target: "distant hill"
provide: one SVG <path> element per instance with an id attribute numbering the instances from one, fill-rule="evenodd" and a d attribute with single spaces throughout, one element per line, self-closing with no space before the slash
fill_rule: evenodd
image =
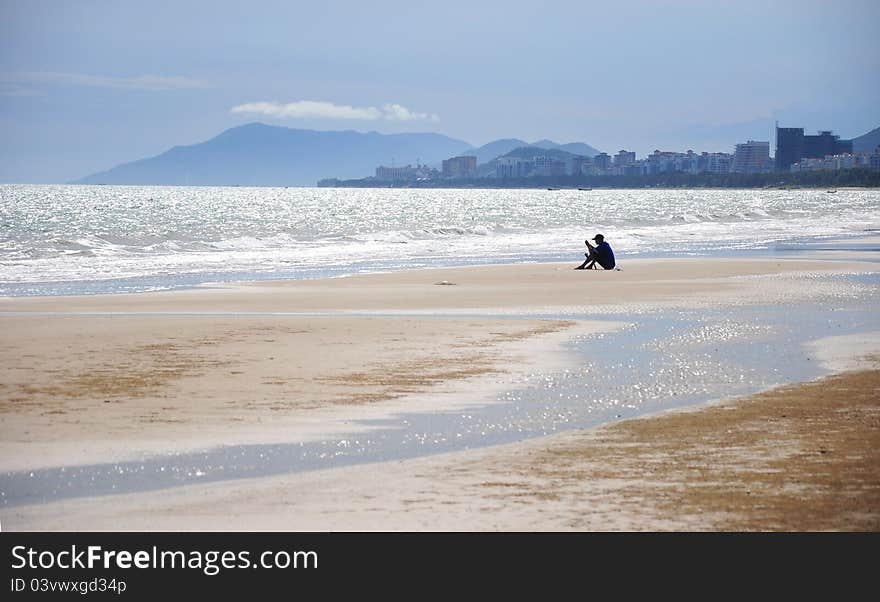
<path id="1" fill-rule="evenodd" d="M 594 157 L 602 152 L 585 143 L 578 142 L 563 144 L 559 144 L 547 139 L 543 139 L 532 143 L 530 146 L 548 149 L 557 149 L 565 151 L 572 154 Z"/>
<path id="2" fill-rule="evenodd" d="M 507 153 L 491 160 L 483 164 L 478 164 L 477 175 L 480 177 L 493 177 L 495 174 L 495 169 L 499 159 L 507 157 L 529 160 L 539 156 L 544 156 L 563 161 L 570 161 L 576 154 L 562 149 L 562 145 L 556 145 L 556 147 L 546 147 L 531 145 L 527 145 L 513 149 Z"/>
<path id="3" fill-rule="evenodd" d="M 853 151 L 857 153 L 862 152 L 871 152 L 878 146 L 880 146 L 880 126 L 871 131 L 858 137 L 853 139 Z"/>
<path id="4" fill-rule="evenodd" d="M 393 160 L 396 165 L 416 164 L 417 159 L 424 164 L 438 164 L 444 159 L 463 153 L 472 147 L 468 143 L 435 133 L 394 134 L 362 133 L 351 131 L 321 131 L 296 129 L 253 123 L 232 128 L 207 141 L 194 145 L 174 147 L 160 155 L 120 165 L 106 171 L 87 176 L 73 183 L 80 184 L 195 185 L 313 186 L 324 177 L 359 178 L 372 175 L 378 165 L 390 165 Z"/>
<path id="5" fill-rule="evenodd" d="M 559 144 L 547 139 L 540 140 L 530 144 L 520 139 L 513 139 L 499 139 L 477 148 L 469 150 L 466 154 L 476 156 L 478 165 L 487 163 L 518 148 L 529 147 L 536 147 L 544 149 L 559 149 L 573 154 L 593 157 L 601 152 L 587 144 L 579 142 L 564 144 Z"/>
<path id="6" fill-rule="evenodd" d="M 472 156 L 476 156 L 478 165 L 488 162 L 495 158 L 506 154 L 514 149 L 529 145 L 525 141 L 518 139 L 499 139 L 474 149 L 469 150 L 466 154 Z"/>
<path id="7" fill-rule="evenodd" d="M 574 154 L 558 148 L 546 148 L 535 146 L 526 146 L 512 150 L 503 157 L 511 157 L 523 159 L 533 159 L 539 156 L 544 156 L 559 160 L 567 160 L 572 158 Z"/>

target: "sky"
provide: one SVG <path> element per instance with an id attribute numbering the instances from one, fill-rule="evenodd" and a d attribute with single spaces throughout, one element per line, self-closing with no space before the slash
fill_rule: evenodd
<path id="1" fill-rule="evenodd" d="M 303 129 L 441 133 L 478 146 L 499 138 L 585 142 L 604 151 L 633 150 L 641 157 L 655 150 L 733 151 L 734 144 L 750 139 L 772 141 L 772 125 L 832 130 L 848 139 L 880 126 L 880 4 L 877 0 L 719 1 L 707 0 L 547 1 L 333 1 L 90 1 L 0 0 L 0 182 L 65 182 L 133 160 L 153 156 L 173 146 L 200 143 L 229 128 L 254 121 Z"/>

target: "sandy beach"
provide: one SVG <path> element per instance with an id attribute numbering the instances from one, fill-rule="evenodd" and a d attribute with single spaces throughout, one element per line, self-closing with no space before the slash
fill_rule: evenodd
<path id="1" fill-rule="evenodd" d="M 620 328 L 606 315 L 671 307 L 707 307 L 820 302 L 839 294 L 838 273 L 876 273 L 877 265 L 849 253 L 844 262 L 815 259 L 683 259 L 623 261 L 621 271 L 573 271 L 568 264 L 528 264 L 411 271 L 322 280 L 208 286 L 193 290 L 141 294 L 0 299 L 0 430 L 0 471 L 12 472 L 112 462 L 233 445 L 305 442 L 369 430 L 365 422 L 406 412 L 438 412 L 489 400 L 528 373 L 560 371 L 577 359 L 564 351 L 566 341 Z M 83 497 L 0 508 L 4 528 L 37 530 L 78 529 L 463 530 L 878 529 L 878 379 L 876 338 L 855 337 L 828 358 L 829 369 L 852 372 L 743 399 L 509 444 L 401 460 L 108 496 Z"/>
<path id="2" fill-rule="evenodd" d="M 874 531 L 880 529 L 880 369 L 835 376 L 816 382 L 778 389 L 735 402 L 618 423 L 605 428 L 561 434 L 517 444 L 390 463 L 372 464 L 278 477 L 182 487 L 151 494 L 130 494 L 9 508 L 4 513 L 4 527 L 29 530 L 332 530 L 479 531 L 483 530 L 696 531 L 815 531 L 819 530 Z"/>

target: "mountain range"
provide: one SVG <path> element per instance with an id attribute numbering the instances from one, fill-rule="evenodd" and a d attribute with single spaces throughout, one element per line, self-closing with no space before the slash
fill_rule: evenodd
<path id="1" fill-rule="evenodd" d="M 478 177 L 493 177 L 496 172 L 496 168 L 501 158 L 514 158 L 529 161 L 535 160 L 537 156 L 542 156 L 567 163 L 577 155 L 587 153 L 574 153 L 568 150 L 564 150 L 566 147 L 571 148 L 579 148 L 578 143 L 563 145 L 546 146 L 547 141 L 539 141 L 530 145 L 516 147 L 510 151 L 485 163 L 478 165 L 477 172 Z M 588 156 L 594 156 L 600 153 L 593 151 Z M 545 143 L 545 146 L 539 146 L 538 143 Z"/>
<path id="2" fill-rule="evenodd" d="M 464 154 L 476 156 L 479 175 L 492 175 L 497 158 L 503 156 L 533 156 L 540 148 L 562 160 L 571 155 L 596 156 L 600 151 L 583 142 L 561 144 L 545 139 L 530 143 L 516 138 L 499 139 L 476 148 L 464 141 L 435 133 L 384 134 L 373 132 L 304 130 L 252 123 L 231 128 L 202 143 L 174 147 L 157 156 L 119 165 L 108 170 L 87 176 L 73 183 L 80 184 L 183 185 L 304 186 L 314 186 L 321 178 L 357 179 L 371 176 L 378 165 L 403 165 L 419 163 L 439 167 L 443 159 Z M 880 127 L 853 139 L 854 152 L 871 152 L 880 144 Z"/>
<path id="3" fill-rule="evenodd" d="M 486 163 L 517 148 L 531 146 L 593 156 L 600 152 L 585 143 L 558 144 L 549 140 L 540 140 L 532 144 L 518 139 L 501 139 L 476 148 L 464 141 L 434 133 L 384 134 L 373 132 L 305 130 L 251 123 L 226 130 L 214 138 L 198 144 L 174 147 L 157 156 L 119 165 L 108 170 L 90 175 L 72 183 L 79 184 L 291 186 L 313 186 L 322 178 L 356 179 L 372 175 L 378 165 L 403 165 L 420 163 L 439 167 L 443 159 L 464 154 L 476 156 L 478 164 Z"/>
<path id="4" fill-rule="evenodd" d="M 870 153 L 880 145 L 880 126 L 864 134 L 853 139 L 853 151 L 856 153 L 865 152 Z"/>
<path id="5" fill-rule="evenodd" d="M 398 165 L 417 162 L 435 163 L 471 148 L 468 143 L 435 133 L 397 134 L 363 133 L 352 131 L 319 131 L 295 129 L 253 123 L 232 128 L 207 141 L 194 145 L 174 147 L 160 155 L 116 166 L 109 170 L 91 175 L 74 182 L 80 184 L 194 185 L 297 186 L 312 186 L 322 177 L 357 178 L 372 174 L 377 165 L 394 162 Z"/>
<path id="6" fill-rule="evenodd" d="M 536 147 L 549 150 L 551 149 L 560 150 L 576 155 L 594 156 L 600 154 L 600 151 L 585 143 L 573 143 L 561 144 L 545 139 L 529 143 L 518 138 L 496 140 L 480 147 L 468 151 L 469 155 L 476 156 L 478 165 L 488 163 L 497 158 L 506 155 L 516 149 L 524 147 Z"/>

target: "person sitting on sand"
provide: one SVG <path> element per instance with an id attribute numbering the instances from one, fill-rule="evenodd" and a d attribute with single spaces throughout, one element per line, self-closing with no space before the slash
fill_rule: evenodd
<path id="1" fill-rule="evenodd" d="M 596 246 L 591 245 L 588 239 L 584 241 L 588 249 L 588 253 L 584 253 L 587 259 L 579 266 L 574 269 L 595 269 L 596 264 L 600 265 L 603 269 L 608 270 L 614 269 L 616 264 L 613 251 L 608 243 L 604 241 L 604 236 L 601 234 L 596 234 L 593 240 L 597 243 Z"/>

